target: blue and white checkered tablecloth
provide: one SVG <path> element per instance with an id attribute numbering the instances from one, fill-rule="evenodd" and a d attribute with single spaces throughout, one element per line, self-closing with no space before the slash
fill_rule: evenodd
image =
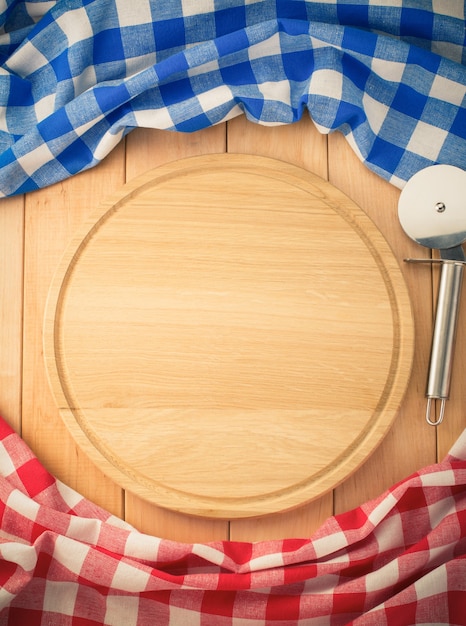
<path id="1" fill-rule="evenodd" d="M 321 132 L 342 131 L 359 157 L 368 167 L 400 188 L 417 171 L 434 163 L 448 163 L 466 169 L 466 71 L 465 2 L 458 0 L 326 0 L 322 2 L 299 0 L 74 0 L 40 1 L 0 0 L 0 197 L 39 189 L 97 164 L 132 128 L 145 126 L 189 133 L 243 114 L 254 122 L 266 125 L 291 124 L 307 113 Z"/>

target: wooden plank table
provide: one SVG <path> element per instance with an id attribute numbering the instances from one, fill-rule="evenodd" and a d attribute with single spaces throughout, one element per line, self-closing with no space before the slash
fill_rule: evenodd
<path id="1" fill-rule="evenodd" d="M 414 244 L 402 233 L 397 216 L 398 190 L 367 170 L 359 161 L 341 135 L 321 136 L 308 118 L 290 126 L 260 127 L 240 117 L 227 123 L 189 135 L 142 129 L 135 130 L 98 167 L 42 190 L 2 201 L 0 216 L 1 260 L 0 287 L 2 314 L 0 365 L 0 412 L 22 436 L 45 466 L 61 480 L 87 497 L 145 532 L 180 541 L 208 541 L 217 539 L 252 540 L 297 536 L 307 537 L 331 514 L 345 511 L 362 503 L 414 471 L 443 457 L 464 428 L 463 410 L 466 388 L 461 382 L 466 368 L 466 336 L 461 321 L 457 342 L 451 399 L 448 403 L 444 423 L 436 428 L 426 425 L 424 392 L 430 347 L 435 276 L 435 269 L 402 263 L 404 257 L 429 255 L 427 251 Z M 185 157 L 226 151 L 272 157 L 298 165 L 323 177 L 345 193 L 370 215 L 389 242 L 404 274 L 410 291 L 416 325 L 416 347 L 412 374 L 403 404 L 392 428 L 378 449 L 361 468 L 331 493 L 297 509 L 264 517 L 229 521 L 193 517 L 162 509 L 125 492 L 100 472 L 76 446 L 62 422 L 49 389 L 43 358 L 42 332 L 47 293 L 57 265 L 74 232 L 106 195 L 143 172 L 164 163 Z"/>

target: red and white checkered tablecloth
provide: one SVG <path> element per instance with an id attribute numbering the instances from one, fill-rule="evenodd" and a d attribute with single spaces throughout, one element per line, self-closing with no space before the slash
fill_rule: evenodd
<path id="1" fill-rule="evenodd" d="M 431 624 L 466 625 L 466 430 L 443 462 L 419 471 L 377 498 L 352 511 L 331 518 L 309 538 L 256 542 L 178 543 L 140 533 L 83 498 L 49 474 L 18 435 L 0 419 L 0 624 L 34 626 L 92 626 L 103 624 L 111 626 L 179 625 L 192 626 L 376 625 Z"/>

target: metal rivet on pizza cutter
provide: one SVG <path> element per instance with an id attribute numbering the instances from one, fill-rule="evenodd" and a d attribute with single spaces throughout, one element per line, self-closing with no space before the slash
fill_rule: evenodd
<path id="1" fill-rule="evenodd" d="M 466 238 L 466 204 L 463 198 L 466 191 L 466 172 L 459 168 L 448 165 L 435 165 L 426 168 L 415 174 L 406 184 L 400 195 L 398 210 L 401 226 L 408 236 L 421 245 L 440 251 L 440 259 L 405 259 L 409 262 L 436 263 L 442 264 L 436 314 L 432 341 L 429 371 L 426 393 L 427 401 L 426 419 L 429 424 L 437 425 L 442 422 L 445 410 L 445 402 L 449 397 L 452 366 L 465 256 L 462 245 Z M 435 420 L 431 418 L 432 408 L 435 398 L 441 401 L 439 415 Z"/>

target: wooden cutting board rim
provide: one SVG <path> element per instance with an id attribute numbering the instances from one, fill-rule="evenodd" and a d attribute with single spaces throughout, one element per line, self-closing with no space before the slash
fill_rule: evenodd
<path id="1" fill-rule="evenodd" d="M 160 166 L 133 180 L 102 203 L 95 213 L 74 236 L 58 267 L 49 291 L 44 322 L 44 353 L 50 385 L 63 419 L 75 441 L 101 469 L 121 486 L 160 506 L 190 514 L 226 518 L 251 517 L 289 509 L 321 496 L 341 482 L 358 468 L 379 444 L 392 425 L 406 388 L 411 370 L 414 350 L 414 326 L 409 296 L 401 271 L 386 240 L 367 215 L 350 199 L 325 180 L 301 168 L 275 159 L 230 153 L 187 158 Z M 376 412 L 380 414 L 361 431 L 357 441 L 336 458 L 331 470 L 325 469 L 302 481 L 293 485 L 292 493 L 286 488 L 262 496 L 246 497 L 225 496 L 215 497 L 204 495 L 200 498 L 184 491 L 166 487 L 152 479 L 148 479 L 126 466 L 122 472 L 120 460 L 109 450 L 102 451 L 102 442 L 97 442 L 76 408 L 69 409 L 69 396 L 60 381 L 60 367 L 56 359 L 57 336 L 56 319 L 64 289 L 82 250 L 95 233 L 127 202 L 151 187 L 175 176 L 180 179 L 194 172 L 226 167 L 272 177 L 278 173 L 290 184 L 309 191 L 346 221 L 366 245 L 379 269 L 388 291 L 394 322 L 395 347 L 392 351 L 390 372 Z M 330 191 L 331 201 L 326 197 Z M 309 482 L 316 488 L 310 489 Z"/>

